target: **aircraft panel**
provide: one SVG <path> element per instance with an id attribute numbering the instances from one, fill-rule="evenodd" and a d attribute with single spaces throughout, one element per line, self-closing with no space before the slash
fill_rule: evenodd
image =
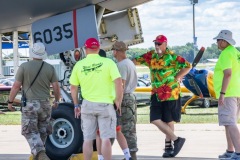
<path id="1" fill-rule="evenodd" d="M 80 9 L 65 13 L 54 16 L 37 21 L 32 24 L 32 36 L 33 42 L 42 42 L 45 44 L 48 55 L 64 52 L 68 50 L 73 50 L 71 49 L 82 47 L 87 38 L 92 37 L 98 38 L 98 35 L 96 21 L 95 9 L 94 5 L 91 5 Z"/>
<path id="2" fill-rule="evenodd" d="M 84 7 L 88 5 L 95 4 L 102 2 L 107 0 L 52 0 L 1 0 L 0 11 L 0 33 L 4 33 L 11 32 L 15 30 L 27 32 L 31 31 L 30 30 L 30 25 L 37 20 L 63 13 L 76 9 Z"/>
<path id="3" fill-rule="evenodd" d="M 92 4 L 96 5 L 96 4 L 106 8 L 105 13 L 109 13 L 112 11 L 119 11 L 125 9 L 147 2 L 152 0 L 66 0 L 11 0 L 1 0 L 0 11 L 0 33 L 11 34 L 12 31 L 17 31 L 30 32 L 30 25 L 34 22 L 41 19 L 59 14 L 67 12 L 72 10 L 81 8 Z"/>
<path id="4" fill-rule="evenodd" d="M 110 0 L 108 1 L 104 1 L 98 4 L 99 5 L 103 7 L 104 8 L 106 8 L 113 11 L 119 11 L 129 8 L 131 8 L 137 5 L 142 4 L 153 0 Z"/>

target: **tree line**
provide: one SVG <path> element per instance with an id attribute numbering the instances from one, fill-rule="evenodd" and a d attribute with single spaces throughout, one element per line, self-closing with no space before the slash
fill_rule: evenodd
<path id="1" fill-rule="evenodd" d="M 194 58 L 194 54 L 195 52 L 195 56 L 199 50 L 199 49 L 193 47 L 193 43 L 186 43 L 186 45 L 180 46 L 168 46 L 169 49 L 174 51 L 177 54 L 183 57 L 190 62 L 192 62 Z M 201 63 L 207 62 L 207 59 L 217 59 L 219 56 L 221 52 L 218 48 L 216 42 L 209 47 L 205 48 L 205 51 L 200 61 Z M 131 48 L 125 53 L 127 53 L 127 57 L 131 59 L 135 57 L 139 56 L 151 50 L 152 50 L 156 49 L 154 47 L 151 47 L 147 48 Z M 112 54 L 112 51 L 108 51 L 110 52 L 107 52 L 107 57 L 114 60 L 115 62 L 115 60 Z M 57 54 L 47 57 L 50 59 L 59 59 L 59 55 Z M 3 57 L 4 60 L 4 58 L 13 58 L 13 53 L 11 54 L 9 54 L 8 57 Z M 240 47 L 236 47 L 239 51 L 240 51 Z M 3 60 L 3 66 L 5 63 L 5 61 Z"/>
<path id="2" fill-rule="evenodd" d="M 195 48 L 193 48 L 193 43 L 187 43 L 186 45 L 182 46 L 171 46 L 173 47 L 168 46 L 169 49 L 174 51 L 177 54 L 183 57 L 190 62 L 193 62 L 194 56 L 194 52 L 196 56 L 197 52 L 198 54 L 199 49 Z M 218 48 L 217 46 L 218 45 L 214 43 L 209 47 L 205 48 L 205 51 L 200 61 L 201 63 L 207 62 L 207 59 L 217 59 L 219 56 L 221 52 Z M 127 53 L 127 57 L 131 59 L 132 58 L 139 56 L 145 53 L 150 50 L 154 50 L 156 48 L 152 47 L 149 47 L 151 48 L 131 48 L 125 53 Z M 111 51 L 109 52 L 107 52 L 107 57 L 114 59 Z M 240 47 L 236 47 L 239 51 L 240 51 Z"/>

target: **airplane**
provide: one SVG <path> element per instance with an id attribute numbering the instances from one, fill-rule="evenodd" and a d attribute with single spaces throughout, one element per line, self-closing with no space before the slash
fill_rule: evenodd
<path id="1" fill-rule="evenodd" d="M 101 48 L 106 51 L 111 50 L 113 44 L 116 40 L 123 41 L 128 45 L 134 45 L 143 42 L 142 32 L 140 20 L 137 9 L 133 7 L 153 0 L 67 0 L 41 0 L 37 1 L 29 0 L 2 0 L 0 7 L 0 35 L 1 33 L 0 44 L 6 40 L 13 43 L 14 57 L 14 73 L 16 74 L 19 60 L 18 51 L 18 42 L 25 41 L 31 46 L 35 42 L 42 42 L 46 45 L 46 50 L 49 55 L 58 54 L 66 66 L 62 69 L 64 75 L 59 82 L 61 85 L 61 95 L 64 101 L 59 104 L 58 108 L 52 111 L 52 117 L 54 120 L 52 124 L 53 132 L 47 139 L 46 144 L 46 154 L 53 160 L 65 160 L 70 158 L 74 155 L 82 152 L 83 137 L 80 125 L 82 120 L 74 118 L 74 108 L 69 90 L 69 84 L 68 79 L 71 73 L 72 68 L 77 61 L 85 57 L 85 51 L 83 47 L 85 40 L 90 37 L 94 37 L 100 40 Z M 81 58 L 76 59 L 73 51 L 78 50 L 81 52 Z M 28 38 L 21 38 L 20 34 L 28 34 Z M 0 45 L 0 60 L 2 58 L 2 46 Z M 0 74 L 2 74 L 1 68 L 3 62 L 0 61 Z"/>
<path id="2" fill-rule="evenodd" d="M 0 34 L 6 38 L 8 36 L 13 36 L 9 40 L 13 42 L 13 49 L 15 54 L 14 63 L 14 72 L 16 73 L 18 66 L 18 55 L 17 57 L 18 42 L 23 41 L 27 41 L 31 47 L 32 42 L 40 41 L 44 41 L 49 55 L 54 54 L 81 47 L 86 37 L 94 37 L 101 40 L 102 49 L 109 51 L 114 41 L 118 40 L 122 40 L 129 45 L 139 44 L 143 42 L 142 31 L 139 20 L 140 19 L 135 17 L 138 16 L 137 10 L 130 10 L 110 16 L 104 16 L 131 8 L 138 5 L 151 1 L 152 0 L 120 0 L 122 1 L 116 0 L 71 0 L 67 1 L 63 0 L 53 0 L 49 1 L 45 0 L 37 1 L 26 0 L 20 1 L 13 1 L 3 0 L 0 7 L 1 11 L 0 20 L 2 22 L 0 25 Z M 20 39 L 19 35 L 23 33 L 29 33 L 29 39 Z M 122 31 L 129 30 L 128 34 L 121 34 Z M 130 21 L 130 26 L 125 23 L 126 20 Z M 0 73 L 2 72 L 0 67 Z M 0 64 L 2 66 L 1 61 Z"/>

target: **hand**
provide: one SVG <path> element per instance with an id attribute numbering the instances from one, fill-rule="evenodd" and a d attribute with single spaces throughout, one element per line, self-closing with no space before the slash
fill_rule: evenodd
<path id="1" fill-rule="evenodd" d="M 9 103 L 8 105 L 8 109 L 11 111 L 16 111 L 15 107 L 11 106 L 13 105 Z"/>
<path id="2" fill-rule="evenodd" d="M 175 80 L 176 81 L 180 83 L 182 80 L 182 78 L 181 77 L 177 77 L 176 75 Z"/>
<path id="3" fill-rule="evenodd" d="M 220 96 L 218 100 L 218 104 L 219 106 L 223 106 L 224 104 L 224 94 L 220 94 Z"/>
<path id="4" fill-rule="evenodd" d="M 114 101 L 115 109 L 119 114 L 119 116 L 123 115 L 121 113 L 121 102 L 116 100 Z"/>
<path id="5" fill-rule="evenodd" d="M 56 109 L 58 106 L 59 105 L 59 101 L 54 100 L 53 103 L 52 108 Z"/>
<path id="6" fill-rule="evenodd" d="M 55 103 L 55 101 L 52 106 L 52 108 L 56 109 L 57 108 L 59 103 Z"/>
<path id="7" fill-rule="evenodd" d="M 81 111 L 80 107 L 75 107 L 74 110 L 75 118 L 79 119 L 78 118 L 80 117 Z"/>

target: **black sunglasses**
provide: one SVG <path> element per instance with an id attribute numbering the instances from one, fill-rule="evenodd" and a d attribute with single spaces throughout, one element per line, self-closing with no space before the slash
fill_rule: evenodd
<path id="1" fill-rule="evenodd" d="M 154 44 L 158 46 L 160 46 L 164 43 L 155 42 Z"/>
<path id="2" fill-rule="evenodd" d="M 221 41 L 223 39 L 217 39 L 217 42 Z"/>

